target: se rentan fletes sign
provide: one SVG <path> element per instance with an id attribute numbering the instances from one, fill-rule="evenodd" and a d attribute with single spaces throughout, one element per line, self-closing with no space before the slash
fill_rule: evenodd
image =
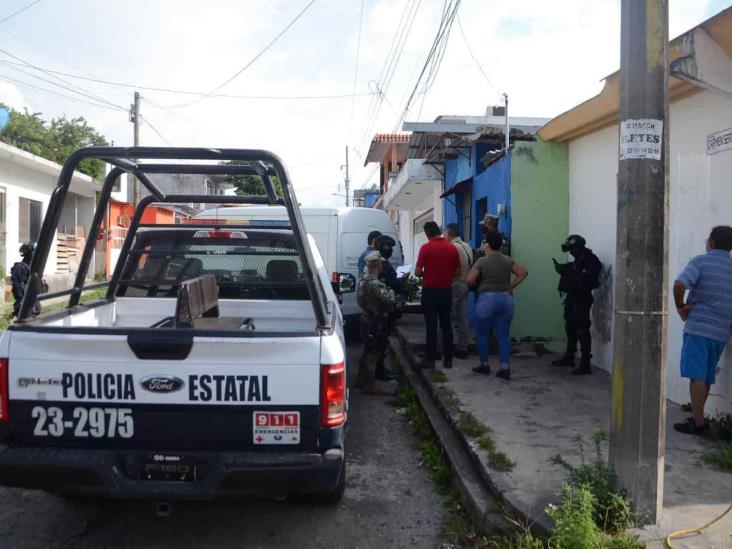
<path id="1" fill-rule="evenodd" d="M 660 160 L 663 143 L 663 121 L 654 119 L 627 119 L 620 122 L 620 132 L 619 155 L 620 160 L 633 159 L 645 159 Z"/>
<path id="2" fill-rule="evenodd" d="M 707 154 L 711 155 L 725 150 L 732 149 L 732 128 L 709 135 L 706 141 Z"/>

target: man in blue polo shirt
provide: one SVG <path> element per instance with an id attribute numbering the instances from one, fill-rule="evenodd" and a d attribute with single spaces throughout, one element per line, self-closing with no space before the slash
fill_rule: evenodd
<path id="1" fill-rule="evenodd" d="M 718 226 L 712 230 L 706 245 L 708 253 L 693 258 L 675 281 L 673 289 L 675 302 L 679 315 L 685 323 L 681 356 L 681 376 L 690 379 L 690 393 L 693 415 L 686 422 L 674 424 L 674 429 L 682 433 L 700 435 L 708 429 L 704 417 L 704 407 L 711 387 L 715 382 L 716 367 L 732 331 L 732 259 L 729 254 L 732 249 L 732 226 Z M 688 289 L 688 298 L 683 300 Z"/>
<path id="2" fill-rule="evenodd" d="M 369 233 L 367 239 L 367 247 L 362 253 L 358 260 L 357 266 L 358 270 L 358 276 L 359 278 L 363 276 L 366 263 L 365 259 L 367 255 L 376 250 L 376 239 L 382 236 L 381 232 L 376 230 Z"/>

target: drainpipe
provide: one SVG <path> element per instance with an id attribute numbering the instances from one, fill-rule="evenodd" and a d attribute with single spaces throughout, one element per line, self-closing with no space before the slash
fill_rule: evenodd
<path id="1" fill-rule="evenodd" d="M 508 98 L 508 95 L 505 93 L 503 93 L 505 104 L 505 131 L 504 129 L 505 137 L 505 147 L 506 153 L 508 153 L 509 147 L 509 130 L 510 132 L 509 123 Z"/>

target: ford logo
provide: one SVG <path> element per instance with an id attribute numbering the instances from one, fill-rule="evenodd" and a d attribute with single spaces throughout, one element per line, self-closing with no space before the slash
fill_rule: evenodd
<path id="1" fill-rule="evenodd" d="M 162 375 L 154 375 L 143 378 L 140 382 L 143 389 L 155 393 L 169 393 L 177 391 L 183 388 L 184 383 L 181 379 L 174 377 Z"/>

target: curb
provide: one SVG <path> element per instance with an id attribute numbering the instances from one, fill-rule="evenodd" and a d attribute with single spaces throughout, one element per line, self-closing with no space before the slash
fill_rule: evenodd
<path id="1" fill-rule="evenodd" d="M 471 519 L 481 532 L 491 534 L 509 534 L 514 527 L 497 509 L 501 507 L 499 502 L 487 488 L 469 455 L 465 451 L 462 441 L 438 407 L 428 388 L 415 371 L 411 358 L 406 355 L 397 338 L 390 336 L 389 341 L 392 355 L 397 361 L 408 384 L 414 391 L 443 450 L 445 456 L 454 473 L 453 486 L 458 492 L 462 503 Z"/>
<path id="2" fill-rule="evenodd" d="M 547 538 L 551 536 L 553 524 L 543 511 L 538 515 L 520 504 L 513 502 L 507 493 L 511 488 L 505 478 L 505 474 L 497 472 L 491 473 L 485 465 L 477 450 L 477 445 L 457 428 L 457 419 L 451 410 L 436 393 L 432 384 L 421 369 L 415 368 L 416 350 L 396 328 L 396 337 L 390 337 L 391 347 L 398 355 L 401 363 L 409 366 L 402 369 L 413 387 L 426 413 L 428 407 L 432 407 L 439 415 L 440 423 L 450 431 L 450 436 L 441 436 L 431 415 L 427 415 L 443 447 L 447 451 L 443 439 L 449 438 L 458 443 L 460 452 L 469 462 L 469 467 L 479 480 L 482 487 L 490 496 L 491 509 L 495 509 L 497 504 L 504 507 L 520 524 L 527 525 L 535 535 Z M 479 506 L 479 502 L 473 502 L 472 506 Z M 508 521 L 502 517 L 504 524 L 508 525 Z M 460 472 L 454 467 L 459 477 Z M 483 524 L 476 520 L 477 525 Z"/>

